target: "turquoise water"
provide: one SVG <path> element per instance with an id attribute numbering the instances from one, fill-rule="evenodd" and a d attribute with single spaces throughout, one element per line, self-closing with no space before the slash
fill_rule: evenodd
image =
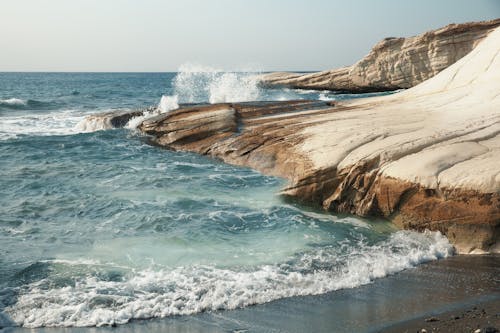
<path id="1" fill-rule="evenodd" d="M 346 98 L 351 96 L 331 93 L 282 89 L 264 90 L 255 85 L 246 73 L 180 73 L 110 74 L 42 74 L 0 73 L 0 272 L 0 326 L 96 326 L 128 323 L 132 319 L 145 319 L 243 307 L 292 296 L 319 294 L 343 288 L 353 288 L 426 261 L 448 256 L 452 251 L 448 241 L 439 234 L 397 231 L 381 221 L 370 221 L 348 216 L 338 217 L 284 202 L 276 194 L 285 184 L 283 180 L 188 153 L 174 152 L 145 144 L 146 138 L 133 130 L 112 130 L 81 133 L 77 127 L 86 115 L 113 109 L 134 109 L 158 104 L 161 95 L 176 96 L 180 103 L 228 101 L 253 99 Z"/>

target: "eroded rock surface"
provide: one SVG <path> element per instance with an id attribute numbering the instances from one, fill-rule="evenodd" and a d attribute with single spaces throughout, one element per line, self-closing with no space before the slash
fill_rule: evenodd
<path id="1" fill-rule="evenodd" d="M 174 149 L 191 151 L 215 157 L 232 164 L 249 166 L 268 174 L 282 176 L 291 181 L 282 194 L 311 203 L 316 203 L 331 211 L 352 213 L 364 216 L 381 216 L 389 219 L 404 228 L 440 230 L 448 236 L 460 253 L 499 251 L 500 215 L 500 28 L 494 31 L 469 54 L 431 79 L 415 87 L 393 95 L 333 103 L 314 101 L 264 102 L 220 104 L 183 108 L 145 120 L 138 128 L 151 135 L 154 142 Z"/>
<path id="2" fill-rule="evenodd" d="M 369 54 L 352 66 L 309 74 L 301 75 L 293 73 L 273 73 L 262 76 L 261 81 L 266 85 L 275 85 L 306 89 L 329 90 L 356 92 L 364 92 L 393 90 L 412 87 L 432 77 L 469 53 L 490 32 L 500 25 L 500 19 L 490 21 L 458 24 L 454 24 L 413 37 L 405 38 L 386 38 L 375 45 Z"/>

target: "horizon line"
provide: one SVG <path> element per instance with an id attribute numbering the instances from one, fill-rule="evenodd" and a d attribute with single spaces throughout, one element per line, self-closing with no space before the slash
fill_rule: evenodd
<path id="1" fill-rule="evenodd" d="M 59 73 L 63 74 L 65 73 L 69 74 L 74 73 L 85 73 L 89 74 L 96 73 L 94 74 L 103 73 L 114 74 L 125 73 L 123 74 L 130 73 L 139 73 L 137 74 L 145 73 L 143 74 L 152 73 L 150 74 L 159 73 L 178 73 L 181 71 L 47 71 L 39 70 L 22 71 L 14 70 L 10 71 L 0 70 L 0 74 L 7 73 L 41 73 L 39 74 L 46 73 Z M 323 70 L 273 70 L 259 71 L 251 72 L 253 71 L 230 70 L 224 70 L 219 72 L 244 73 L 265 73 L 280 72 L 303 73 L 310 73 L 322 71 Z"/>

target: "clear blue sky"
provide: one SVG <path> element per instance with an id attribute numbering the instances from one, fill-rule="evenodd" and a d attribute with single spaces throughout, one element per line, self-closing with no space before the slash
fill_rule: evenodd
<path id="1" fill-rule="evenodd" d="M 500 18 L 500 0 L 229 0 L 0 0 L 0 71 L 175 71 L 182 63 L 193 62 L 233 70 L 255 67 L 264 70 L 316 70 L 351 64 L 368 52 L 372 45 L 382 38 L 390 36 L 410 36 L 451 23 Z"/>

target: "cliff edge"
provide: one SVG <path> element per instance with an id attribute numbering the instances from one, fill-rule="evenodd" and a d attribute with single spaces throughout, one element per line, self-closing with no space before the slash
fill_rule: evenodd
<path id="1" fill-rule="evenodd" d="M 500 28 L 497 28 L 470 53 L 434 77 L 413 88 L 392 95 L 347 101 L 330 104 L 318 101 L 258 102 L 186 107 L 147 119 L 138 128 L 151 135 L 154 143 L 174 149 L 192 151 L 218 158 L 232 164 L 249 166 L 265 173 L 285 177 L 291 181 L 282 194 L 307 202 L 320 204 L 328 211 L 351 213 L 363 216 L 379 216 L 387 218 L 403 228 L 439 230 L 448 236 L 460 253 L 498 252 L 500 229 Z"/>
<path id="2" fill-rule="evenodd" d="M 467 55 L 432 78 L 412 88 L 390 95 L 338 102 L 304 101 L 231 103 L 187 106 L 165 113 L 152 112 L 110 113 L 90 117 L 88 121 L 110 127 L 123 127 L 131 118 L 148 116 L 139 126 L 140 131 L 149 134 L 152 143 L 173 149 L 191 151 L 217 158 L 232 164 L 252 167 L 264 173 L 288 178 L 289 184 L 281 194 L 309 203 L 320 205 L 328 211 L 387 218 L 402 228 L 418 230 L 438 230 L 446 235 L 460 253 L 500 252 L 500 27 L 492 32 Z"/>
<path id="3" fill-rule="evenodd" d="M 394 90 L 412 87 L 432 77 L 466 55 L 493 30 L 500 25 L 500 18 L 490 21 L 454 24 L 416 36 L 407 38 L 386 38 L 375 45 L 369 54 L 352 66 L 303 75 L 281 72 L 264 75 L 260 77 L 262 84 L 269 86 L 284 86 L 293 88 L 323 90 L 343 91 L 356 93 L 378 91 Z"/>

